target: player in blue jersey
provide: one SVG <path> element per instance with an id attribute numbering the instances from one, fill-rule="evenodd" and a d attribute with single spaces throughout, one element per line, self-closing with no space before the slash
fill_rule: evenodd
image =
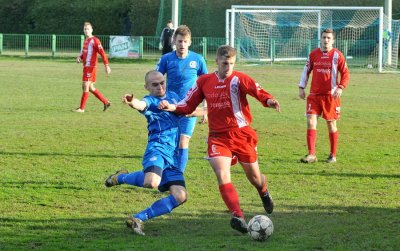
<path id="1" fill-rule="evenodd" d="M 176 50 L 163 55 L 157 65 L 156 70 L 167 75 L 167 92 L 173 92 L 177 93 L 179 97 L 179 101 L 183 99 L 194 84 L 199 76 L 208 73 L 205 61 L 201 55 L 189 50 L 189 46 L 191 45 L 191 30 L 185 25 L 181 25 L 175 30 L 173 37 L 173 42 L 176 48 Z M 188 152 L 189 142 L 194 130 L 196 119 L 195 117 L 181 117 L 179 124 L 180 135 L 179 144 L 179 150 L 178 167 L 184 171 L 188 160 Z M 207 115 L 205 114 L 202 121 L 203 123 L 207 123 Z M 204 104 L 204 108 L 206 109 L 206 104 Z"/>
<path id="2" fill-rule="evenodd" d="M 155 202 L 149 207 L 140 212 L 129 217 L 126 222 L 127 226 L 132 229 L 135 234 L 142 235 L 146 235 L 143 231 L 143 222 L 152 218 L 169 213 L 174 209 L 186 201 L 187 196 L 184 178 L 183 171 L 177 168 L 176 159 L 179 133 L 178 124 L 179 117 L 169 112 L 158 109 L 158 105 L 161 100 L 165 100 L 176 104 L 179 98 L 175 93 L 171 92 L 166 93 L 166 89 L 163 75 L 157 71 L 149 71 L 145 77 L 145 87 L 150 93 L 141 100 L 130 94 L 123 95 L 123 102 L 137 110 L 146 117 L 148 124 L 148 143 L 142 162 L 143 170 L 130 173 L 126 170 L 121 170 L 110 176 L 106 179 L 105 184 L 108 187 L 123 184 L 127 184 L 139 187 L 150 188 L 158 188 L 160 192 L 169 191 L 170 195 Z"/>

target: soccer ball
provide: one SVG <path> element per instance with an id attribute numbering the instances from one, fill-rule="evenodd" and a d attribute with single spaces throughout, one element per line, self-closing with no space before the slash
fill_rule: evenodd
<path id="1" fill-rule="evenodd" d="M 256 215 L 249 221 L 248 226 L 248 233 L 253 240 L 260 241 L 264 241 L 266 240 L 272 235 L 274 227 L 272 222 L 267 216 L 263 215 Z"/>

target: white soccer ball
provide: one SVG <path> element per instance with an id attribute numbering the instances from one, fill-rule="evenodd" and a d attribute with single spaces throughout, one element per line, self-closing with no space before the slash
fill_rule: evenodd
<path id="1" fill-rule="evenodd" d="M 248 233 L 253 240 L 260 241 L 264 241 L 268 239 L 272 234 L 274 229 L 272 221 L 267 216 L 263 215 L 256 215 L 249 221 L 248 226 Z"/>

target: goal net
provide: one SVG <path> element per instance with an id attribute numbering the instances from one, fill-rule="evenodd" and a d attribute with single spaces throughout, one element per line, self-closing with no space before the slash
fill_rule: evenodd
<path id="1" fill-rule="evenodd" d="M 320 33 L 324 28 L 333 28 L 336 33 L 334 46 L 341 50 L 347 59 L 347 63 L 351 66 L 382 71 L 399 71 L 399 21 L 393 21 L 384 16 L 382 7 L 317 7 L 295 6 L 241 6 L 235 5 L 226 12 L 226 35 L 227 43 L 237 48 L 239 60 L 258 61 L 264 61 L 273 63 L 288 62 L 292 63 L 297 62 L 304 63 L 311 50 L 320 46 Z"/>

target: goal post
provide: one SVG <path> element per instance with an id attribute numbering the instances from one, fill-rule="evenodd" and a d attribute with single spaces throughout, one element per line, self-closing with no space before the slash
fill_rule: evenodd
<path id="1" fill-rule="evenodd" d="M 234 47 L 238 46 L 237 41 L 236 31 L 241 32 L 246 32 L 242 30 L 244 29 L 249 30 L 249 28 L 242 27 L 240 24 L 236 25 L 234 15 L 237 13 L 245 15 L 247 14 L 251 14 L 253 19 L 257 14 L 273 16 L 277 16 L 279 14 L 283 14 L 284 17 L 291 19 L 298 14 L 297 16 L 312 16 L 311 20 L 307 20 L 312 23 L 308 24 L 315 30 L 315 34 L 320 34 L 321 30 L 321 10 L 273 10 L 251 9 L 242 10 L 232 8 L 234 9 L 227 10 L 227 23 L 229 23 L 229 27 L 226 27 L 227 44 L 228 44 Z M 268 31 L 260 35 L 269 38 L 269 43 L 260 44 L 257 46 L 261 47 L 268 48 L 264 56 L 259 58 L 260 61 L 287 61 L 304 60 L 307 58 L 306 56 L 300 57 L 299 56 L 276 57 L 275 50 L 275 39 L 272 33 L 274 32 L 271 28 L 269 33 Z M 264 21 L 259 21 L 261 25 L 270 26 L 276 25 L 279 20 L 262 20 Z M 311 50 L 311 43 L 309 40 L 306 45 L 308 54 Z M 320 39 L 319 35 L 314 37 L 318 44 L 320 43 Z M 292 45 L 292 49 L 296 49 Z"/>
<path id="2" fill-rule="evenodd" d="M 273 63 L 302 61 L 302 64 L 312 48 L 320 47 L 320 32 L 326 28 L 333 28 L 336 34 L 334 46 L 341 50 L 346 57 L 350 66 L 383 71 L 399 71 L 398 51 L 399 47 L 399 35 L 398 22 L 390 20 L 384 14 L 383 7 L 309 6 L 282 6 L 232 5 L 231 9 L 226 10 L 226 42 L 232 46 L 237 47 L 240 60 L 255 61 L 265 61 Z"/>

